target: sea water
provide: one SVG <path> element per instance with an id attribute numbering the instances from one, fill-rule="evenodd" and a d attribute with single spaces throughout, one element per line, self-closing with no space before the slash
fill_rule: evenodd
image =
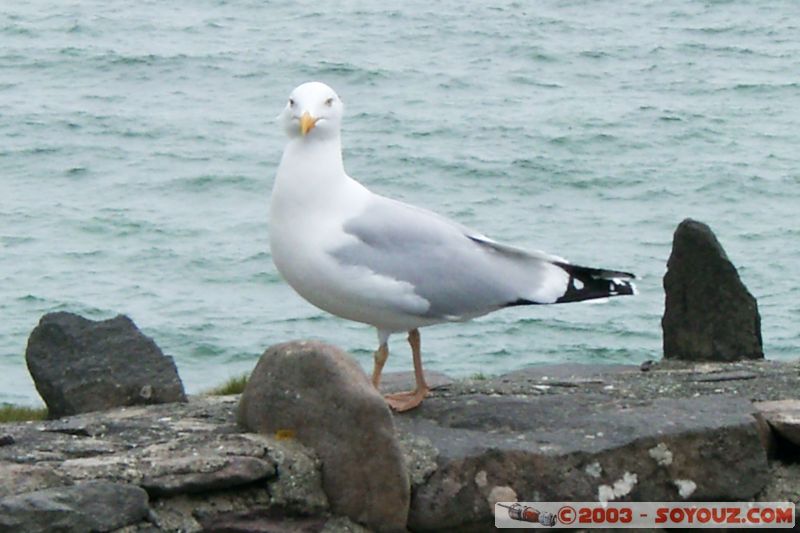
<path id="1" fill-rule="evenodd" d="M 603 303 L 508 309 L 471 322 L 428 327 L 422 331 L 425 368 L 460 376 L 507 372 L 544 362 L 634 363 L 661 357 L 662 280 L 675 226 L 687 216 L 710 224 L 760 305 L 766 357 L 784 360 L 798 355 L 800 220 L 800 46 L 797 3 L 790 1 L 679 1 L 403 2 L 399 3 L 234 1 L 33 0 L 4 3 L 0 10 L 0 402 L 35 403 L 39 401 L 23 361 L 27 337 L 45 312 L 64 310 L 101 320 L 125 312 L 174 360 L 189 392 L 197 392 L 251 369 L 267 345 L 292 339 L 317 338 L 345 348 L 368 369 L 377 340 L 371 327 L 334 318 L 302 301 L 279 277 L 270 259 L 267 224 L 270 188 L 285 140 L 275 120 L 293 86 L 316 78 L 336 88 L 346 105 L 344 156 L 348 172 L 375 191 L 440 212 L 501 241 L 564 256 L 575 263 L 627 270 L 639 275 L 640 296 Z M 387 370 L 410 370 L 412 358 L 401 335 L 393 337 Z"/>

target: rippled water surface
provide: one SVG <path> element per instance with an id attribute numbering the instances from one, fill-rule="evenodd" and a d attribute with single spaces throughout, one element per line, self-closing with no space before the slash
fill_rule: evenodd
<path id="1" fill-rule="evenodd" d="M 373 190 L 439 211 L 502 241 L 556 253 L 578 263 L 632 270 L 640 275 L 640 296 L 597 304 L 509 309 L 469 323 L 431 327 L 422 332 L 426 367 L 455 375 L 492 374 L 552 361 L 637 362 L 661 356 L 662 279 L 675 225 L 689 215 L 712 226 L 760 305 L 766 356 L 784 360 L 798 355 L 800 232 L 800 31 L 795 2 L 706 1 L 646 2 L 404 2 L 387 7 L 365 2 L 179 1 L 6 1 L 0 12 L 0 402 L 34 403 L 39 401 L 24 364 L 26 338 L 44 312 L 67 309 L 97 319 L 125 312 L 174 359 L 190 393 L 250 370 L 265 346 L 292 338 L 319 338 L 344 347 L 368 367 L 377 340 L 370 327 L 333 318 L 303 302 L 277 277 L 268 249 L 268 198 L 284 139 L 274 120 L 294 85 L 315 78 L 335 86 L 348 107 L 344 135 L 346 168 Z M 397 335 L 387 369 L 411 369 L 409 349 Z"/>

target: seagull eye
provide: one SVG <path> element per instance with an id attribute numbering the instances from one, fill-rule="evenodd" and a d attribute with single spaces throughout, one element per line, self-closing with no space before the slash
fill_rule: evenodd
<path id="1" fill-rule="evenodd" d="M 333 97 L 329 97 L 325 102 L 325 105 L 329 107 L 331 107 L 332 106 L 334 101 Z"/>
<path id="2" fill-rule="evenodd" d="M 295 103 L 294 99 L 290 98 L 289 97 L 288 103 L 290 107 L 292 107 L 296 104 Z"/>

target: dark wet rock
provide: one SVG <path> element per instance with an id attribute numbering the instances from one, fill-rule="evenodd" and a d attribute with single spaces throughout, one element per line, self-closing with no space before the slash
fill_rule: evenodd
<path id="1" fill-rule="evenodd" d="M 63 487 L 53 488 L 20 494 L 0 500 L 0 532 L 21 532 L 32 533 L 53 531 L 83 533 L 89 531 L 108 531 L 141 522 L 149 513 L 147 492 L 140 488 L 132 485 L 98 481 Z"/>
<path id="2" fill-rule="evenodd" d="M 664 357 L 688 360 L 730 361 L 763 358 L 760 318 L 756 301 L 743 284 L 735 267 L 731 262 L 714 234 L 706 224 L 687 218 L 678 227 L 674 235 L 672 251 L 667 265 L 668 269 L 663 281 L 666 295 L 664 315 L 662 319 Z"/>
<path id="3" fill-rule="evenodd" d="M 0 446 L 3 446 L 12 444 L 15 442 L 13 437 L 11 435 L 1 434 L 0 435 Z"/>
<path id="4" fill-rule="evenodd" d="M 61 312 L 46 314 L 29 337 L 26 353 L 26 361 L 38 391 L 47 405 L 51 418 L 121 406 L 186 401 L 185 393 L 172 358 L 165 356 L 152 339 L 142 334 L 128 317 L 121 315 L 106 321 L 92 321 L 71 313 Z"/>
<path id="5" fill-rule="evenodd" d="M 334 513 L 347 516 L 378 531 L 402 531 L 405 527 L 409 501 L 409 483 L 404 460 L 397 441 L 391 413 L 380 394 L 375 391 L 364 372 L 349 355 L 332 346 L 316 342 L 295 342 L 274 346 L 265 352 L 249 379 L 239 407 L 238 420 L 241 426 L 251 431 L 294 438 L 314 450 L 322 462 L 323 486 Z"/>

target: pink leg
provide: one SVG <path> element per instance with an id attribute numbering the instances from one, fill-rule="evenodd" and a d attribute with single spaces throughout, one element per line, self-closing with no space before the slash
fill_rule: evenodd
<path id="1" fill-rule="evenodd" d="M 414 391 L 409 391 L 390 394 L 386 395 L 385 398 L 390 407 L 399 412 L 407 411 L 419 406 L 422 401 L 429 393 L 429 388 L 425 380 L 422 366 L 421 355 L 421 338 L 418 329 L 409 330 L 408 340 L 412 350 L 416 387 Z"/>
<path id="2" fill-rule="evenodd" d="M 388 357 L 388 344 L 384 342 L 380 344 L 378 349 L 374 355 L 374 364 L 372 376 L 372 383 L 375 388 L 379 390 L 381 375 L 383 368 Z"/>

